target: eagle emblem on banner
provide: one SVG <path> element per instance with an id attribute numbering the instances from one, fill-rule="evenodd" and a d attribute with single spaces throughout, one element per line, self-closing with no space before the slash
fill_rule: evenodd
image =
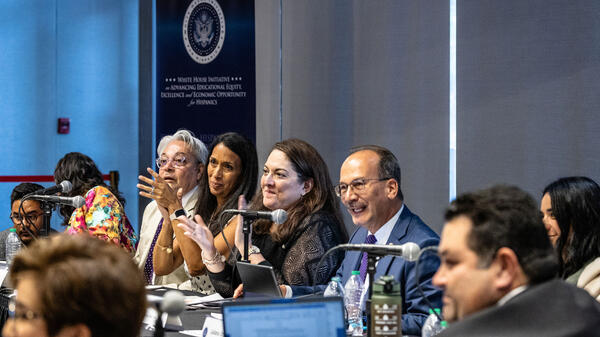
<path id="1" fill-rule="evenodd" d="M 183 22 L 183 39 L 186 50 L 191 58 L 198 63 L 205 64 L 209 63 L 217 57 L 222 48 L 225 37 L 225 20 L 223 12 L 220 6 L 216 0 L 195 0 L 191 2 L 186 11 Z"/>

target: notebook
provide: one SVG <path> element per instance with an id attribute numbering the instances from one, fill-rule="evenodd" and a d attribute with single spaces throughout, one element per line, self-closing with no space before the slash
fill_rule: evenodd
<path id="1" fill-rule="evenodd" d="M 241 279 L 244 286 L 244 297 L 260 296 L 265 297 L 282 297 L 274 272 L 272 267 L 263 265 L 247 263 L 248 262 L 237 262 L 236 265 Z"/>
<path id="2" fill-rule="evenodd" d="M 344 318 L 343 301 L 341 297 L 312 297 L 308 298 L 257 300 L 249 300 L 225 303 L 222 306 L 224 337 L 283 337 L 289 336 L 294 337 L 346 337 Z"/>

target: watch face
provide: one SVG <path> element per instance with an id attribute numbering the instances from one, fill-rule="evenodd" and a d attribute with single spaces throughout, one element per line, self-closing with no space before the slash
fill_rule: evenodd
<path id="1" fill-rule="evenodd" d="M 184 210 L 183 209 L 179 209 L 174 212 L 174 213 L 176 217 L 182 216 L 186 216 L 186 214 Z"/>

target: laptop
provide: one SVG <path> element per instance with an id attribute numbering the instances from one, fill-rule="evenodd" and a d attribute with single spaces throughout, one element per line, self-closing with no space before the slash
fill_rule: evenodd
<path id="1" fill-rule="evenodd" d="M 272 267 L 258 264 L 253 264 L 245 262 L 237 262 L 236 266 L 244 287 L 244 297 L 275 297 L 280 298 L 282 295 Z"/>
<path id="2" fill-rule="evenodd" d="M 343 300 L 339 297 L 311 297 L 309 298 L 275 299 L 267 300 L 252 300 L 224 303 L 222 308 L 224 337 L 267 337 L 284 336 L 305 337 L 346 337 L 344 318 Z"/>

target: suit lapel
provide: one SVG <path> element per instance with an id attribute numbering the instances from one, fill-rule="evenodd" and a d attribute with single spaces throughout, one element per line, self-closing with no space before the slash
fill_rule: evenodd
<path id="1" fill-rule="evenodd" d="M 386 244 L 392 244 L 397 245 L 402 244 L 402 240 L 406 235 L 408 226 L 410 222 L 410 215 L 412 214 L 404 204 L 404 208 L 397 221 L 390 235 Z M 385 256 L 379 260 L 376 271 L 375 280 L 381 276 L 383 276 L 393 260 L 393 256 Z"/>

